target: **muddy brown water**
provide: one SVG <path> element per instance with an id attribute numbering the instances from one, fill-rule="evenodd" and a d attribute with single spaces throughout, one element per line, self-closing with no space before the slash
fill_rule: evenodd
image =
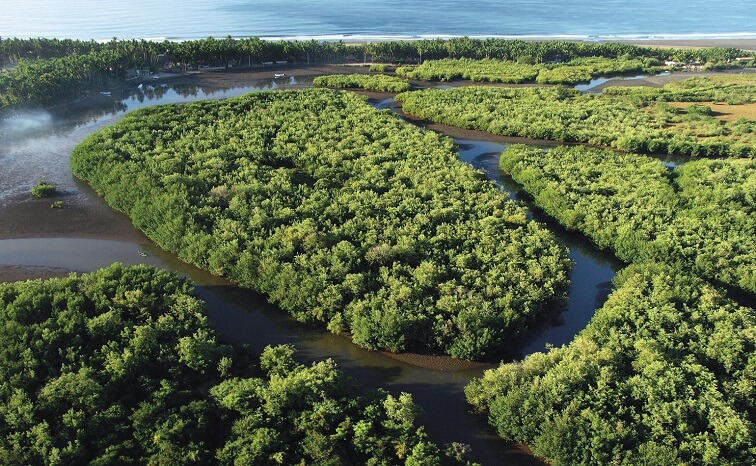
<path id="1" fill-rule="evenodd" d="M 435 364 L 436 369 L 412 365 L 380 353 L 359 348 L 344 337 L 301 325 L 257 294 L 233 286 L 227 281 L 183 263 L 173 255 L 160 249 L 132 227 L 125 216 L 111 210 L 84 184 L 70 174 L 68 163 L 70 151 L 87 135 L 118 120 L 125 112 L 149 105 L 228 97 L 267 89 L 308 86 L 308 81 L 290 78 L 280 83 L 273 79 L 261 81 L 248 86 L 227 89 L 158 84 L 128 91 L 116 96 L 98 96 L 50 111 L 36 110 L 4 115 L 0 120 L 0 196 L 0 279 L 57 275 L 66 271 L 87 272 L 118 262 L 129 264 L 143 263 L 175 271 L 195 282 L 200 297 L 206 301 L 211 324 L 226 341 L 248 344 L 257 350 L 271 344 L 292 343 L 297 347 L 300 361 L 306 362 L 330 358 L 336 361 L 344 372 L 369 387 L 381 387 L 393 393 L 410 392 L 425 412 L 424 422 L 432 440 L 441 443 L 456 441 L 472 445 L 474 459 L 484 464 L 517 465 L 542 464 L 519 446 L 499 439 L 484 418 L 469 413 L 463 391 L 465 385 L 490 365 Z M 568 343 L 587 323 L 606 298 L 615 272 L 622 265 L 577 235 L 566 232 L 537 212 L 532 212 L 533 218 L 546 224 L 569 249 L 574 266 L 566 309 L 534 331 L 530 338 L 513 347 L 503 359 L 507 361 L 544 349 L 547 344 L 559 345 Z M 456 138 L 462 160 L 483 171 L 511 198 L 523 202 L 515 186 L 498 172 L 498 154 L 507 146 L 492 142 Z M 28 194 L 37 178 L 44 178 L 58 185 L 64 209 L 49 209 L 46 200 L 35 200 Z M 25 211 L 38 212 L 24 217 Z"/>

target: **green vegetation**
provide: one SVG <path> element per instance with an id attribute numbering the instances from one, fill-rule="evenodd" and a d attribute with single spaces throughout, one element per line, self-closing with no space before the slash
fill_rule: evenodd
<path id="1" fill-rule="evenodd" d="M 220 343 L 208 325 L 203 303 L 194 296 L 191 286 L 174 275 L 143 266 L 127 268 L 115 265 L 91 274 L 44 281 L 31 281 L 0 285 L 0 337 L 4 345 L 0 360 L 0 461 L 6 465 L 51 464 L 306 464 L 318 465 L 367 464 L 439 465 L 460 463 L 442 455 L 417 424 L 419 410 L 408 393 L 395 397 L 382 392 L 360 396 L 361 389 L 342 375 L 333 361 L 327 360 L 308 367 L 295 363 L 291 346 L 268 348 L 260 356 L 258 370 L 250 364 L 251 355 Z"/>
<path id="2" fill-rule="evenodd" d="M 653 158 L 579 146 L 554 148 L 547 153 L 535 147 L 516 145 L 507 149 L 500 158 L 500 167 L 534 197 L 535 204 L 567 228 L 583 233 L 601 248 L 609 248 L 624 261 L 635 262 L 648 260 L 673 264 L 684 270 L 692 270 L 707 278 L 756 293 L 756 169 L 756 161 L 748 159 L 704 160 L 693 161 L 669 171 Z"/>
<path id="3" fill-rule="evenodd" d="M 544 457 L 553 465 L 732 465 L 751 464 L 756 453 L 754 415 L 756 411 L 754 389 L 756 316 L 751 308 L 740 307 L 726 298 L 723 292 L 698 279 L 662 265 L 633 265 L 615 277 L 615 289 L 587 326 L 569 345 L 530 355 L 521 362 L 506 364 L 489 371 L 466 387 L 467 400 L 478 410 L 486 414 L 502 437 L 528 443 L 535 454 Z"/>
<path id="4" fill-rule="evenodd" d="M 52 105 L 89 89 L 103 86 L 112 80 L 125 78 L 129 70 L 156 69 L 166 66 L 180 71 L 201 66 L 259 66 L 268 61 L 281 60 L 304 63 L 319 62 L 343 62 L 360 57 L 366 60 L 390 62 L 421 62 L 428 59 L 460 58 L 505 60 L 530 64 L 547 64 L 568 61 L 583 57 L 590 62 L 603 59 L 618 59 L 624 63 L 672 60 L 683 62 L 699 62 L 716 68 L 742 66 L 735 58 L 755 54 L 729 48 L 669 49 L 648 48 L 616 43 L 581 43 L 566 41 L 534 41 L 457 38 L 446 40 L 426 40 L 406 42 L 380 42 L 346 46 L 343 42 L 293 41 L 263 41 L 258 38 L 236 39 L 228 37 L 178 42 L 161 42 L 126 40 L 103 43 L 50 39 L 0 39 L 0 107 L 27 105 Z M 8 70 L 1 70 L 5 64 L 17 65 Z"/>
<path id="5" fill-rule="evenodd" d="M 51 196 L 56 193 L 57 189 L 55 185 L 46 181 L 46 180 L 41 179 L 37 181 L 36 186 L 33 186 L 31 192 L 34 197 L 47 197 Z"/>
<path id="6" fill-rule="evenodd" d="M 302 322 L 320 322 L 333 331 L 350 329 L 355 344 L 398 352 L 410 348 L 431 348 L 468 360 L 494 354 L 533 321 L 557 307 L 565 296 L 570 261 L 545 228 L 526 220 L 525 211 L 511 202 L 481 173 L 458 161 L 451 141 L 415 128 L 388 112 L 378 112 L 353 93 L 314 89 L 303 91 L 257 93 L 226 101 L 160 106 L 130 113 L 119 123 L 87 138 L 72 154 L 73 174 L 89 181 L 111 206 L 128 214 L 139 229 L 184 260 L 259 291 Z"/>
<path id="7" fill-rule="evenodd" d="M 749 103 L 756 103 L 756 74 L 731 74 L 726 75 L 707 77 L 693 77 L 680 82 L 668 83 L 661 88 L 643 87 L 607 87 L 603 92 L 608 95 L 637 97 L 647 100 L 651 100 L 671 102 L 704 102 L 708 101 L 723 102 L 733 105 Z"/>
<path id="8" fill-rule="evenodd" d="M 595 77 L 635 72 L 653 73 L 659 70 L 659 61 L 654 59 L 642 59 L 623 57 L 612 59 L 601 57 L 584 57 L 575 59 L 563 64 L 549 66 L 539 72 L 536 82 L 554 84 L 576 84 L 582 82 L 586 82 Z"/>
<path id="9" fill-rule="evenodd" d="M 396 71 L 397 75 L 404 76 L 409 78 L 433 81 L 449 81 L 457 79 L 465 79 L 475 81 L 481 81 L 505 83 L 521 83 L 534 80 L 542 67 L 533 65 L 490 59 L 477 60 L 462 58 L 460 59 L 448 59 L 425 61 L 422 65 L 415 67 L 399 67 Z"/>
<path id="10" fill-rule="evenodd" d="M 732 62 L 736 57 L 753 56 L 755 53 L 729 48 L 667 49 L 635 46 L 630 44 L 563 41 L 528 41 L 522 40 L 454 38 L 447 40 L 392 41 L 347 45 L 342 42 L 292 41 L 265 41 L 258 38 L 236 39 L 228 37 L 221 39 L 211 38 L 181 42 L 133 40 L 116 40 L 105 43 L 41 38 L 30 39 L 0 38 L 0 65 L 15 62 L 21 59 L 36 60 L 102 52 L 115 53 L 123 60 L 142 60 L 155 61 L 159 53 L 166 53 L 175 64 L 185 59 L 187 64 L 208 64 L 231 60 L 242 63 L 247 60 L 262 61 L 273 58 L 299 61 L 308 59 L 318 61 L 344 58 L 346 54 L 356 55 L 365 54 L 374 61 L 423 60 L 449 58 L 494 59 L 536 63 L 566 62 L 581 57 L 628 58 L 647 58 L 718 65 L 736 65 Z"/>
<path id="11" fill-rule="evenodd" d="M 649 102 L 636 96 L 627 97 L 584 95 L 574 90 L 561 87 L 519 88 L 464 87 L 446 90 L 431 90 L 403 93 L 397 96 L 406 113 L 428 120 L 465 128 L 480 130 L 495 134 L 570 142 L 579 142 L 637 152 L 700 156 L 723 156 L 756 157 L 756 125 L 753 120 L 723 121 L 694 109 L 690 111 L 681 110 L 663 102 Z M 685 86 L 694 86 L 686 81 Z"/>
<path id="12" fill-rule="evenodd" d="M 486 59 L 479 60 L 469 59 L 447 59 L 427 61 L 416 67 L 401 67 L 396 70 L 397 74 L 406 77 L 434 81 L 450 81 L 456 79 L 465 79 L 475 81 L 507 83 L 518 83 L 533 82 L 555 84 L 572 84 L 588 81 L 596 76 L 635 72 L 651 72 L 657 69 L 658 61 L 651 59 L 608 58 L 600 57 L 585 57 L 558 64 L 543 64 L 521 63 L 511 61 Z"/>
<path id="13" fill-rule="evenodd" d="M 319 86 L 337 88 L 356 88 L 375 91 L 390 92 L 398 93 L 410 90 L 411 86 L 406 80 L 390 76 L 382 75 L 375 75 L 353 74 L 347 75 L 339 74 L 316 77 L 313 81 L 314 85 Z"/>
<path id="14" fill-rule="evenodd" d="M 375 63 L 370 65 L 369 70 L 371 72 L 375 72 L 384 73 L 387 71 L 388 65 L 379 63 Z"/>
<path id="15" fill-rule="evenodd" d="M 139 42 L 135 41 L 111 42 L 111 46 L 107 47 L 92 43 L 84 43 L 73 41 L 64 41 L 47 44 L 40 39 L 27 42 L 23 42 L 5 52 L 5 61 L 16 61 L 16 66 L 9 70 L 0 71 L 0 108 L 8 106 L 38 105 L 47 106 L 58 103 L 63 99 L 78 95 L 87 89 L 102 87 L 112 80 L 124 78 L 128 68 L 147 67 L 157 59 L 158 51 L 144 41 Z M 8 47 L 7 39 L 0 42 Z M 33 56 L 45 58 L 28 59 Z"/>

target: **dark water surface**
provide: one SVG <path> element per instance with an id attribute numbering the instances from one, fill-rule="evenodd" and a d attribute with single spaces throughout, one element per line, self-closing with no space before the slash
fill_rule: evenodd
<path id="1" fill-rule="evenodd" d="M 409 391 L 426 413 L 424 421 L 433 440 L 440 443 L 456 441 L 471 444 L 476 460 L 488 464 L 519 465 L 540 463 L 514 446 L 497 438 L 484 419 L 469 413 L 462 390 L 471 378 L 481 375 L 483 368 L 452 371 L 433 370 L 405 364 L 381 353 L 359 348 L 344 337 L 301 325 L 254 293 L 236 288 L 226 281 L 181 262 L 173 255 L 161 250 L 148 241 L 133 243 L 77 238 L 0 239 L 0 266 L 52 267 L 82 272 L 92 271 L 118 261 L 128 264 L 144 263 L 176 271 L 194 282 L 201 297 L 207 302 L 211 324 L 225 339 L 235 343 L 246 343 L 259 350 L 269 344 L 292 343 L 298 348 L 302 362 L 332 357 L 345 372 L 369 387 L 383 387 L 394 393 Z M 34 179 L 41 173 L 69 194 L 65 202 L 105 203 L 87 190 L 83 190 L 69 172 L 68 154 L 85 136 L 119 119 L 126 111 L 154 104 L 229 97 L 251 91 L 281 86 L 269 80 L 246 87 L 225 89 L 162 85 L 133 90 L 111 98 L 97 96 L 73 106 L 50 111 L 17 112 L 0 120 L 0 163 L 5 168 L 0 173 L 0 204 L 19 201 L 19 193 L 28 193 Z M 511 350 L 508 360 L 544 349 L 547 344 L 561 345 L 570 341 L 586 324 L 609 291 L 610 281 L 619 265 L 578 237 L 565 232 L 556 225 L 549 223 L 536 212 L 534 218 L 547 224 L 561 242 L 570 248 L 574 266 L 567 309 L 553 322 L 546 322 L 530 340 Z M 457 139 L 462 160 L 483 171 L 514 199 L 520 198 L 515 187 L 498 173 L 498 155 L 506 146 L 487 142 Z M 300 82 L 286 82 L 292 85 L 307 84 Z"/>

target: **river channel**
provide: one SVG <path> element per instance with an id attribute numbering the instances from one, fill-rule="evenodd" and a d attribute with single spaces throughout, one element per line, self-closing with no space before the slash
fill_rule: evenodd
<path id="1" fill-rule="evenodd" d="M 430 369 L 409 364 L 382 353 L 359 348 L 344 337 L 301 325 L 257 294 L 234 287 L 229 282 L 181 262 L 175 256 L 160 249 L 132 227 L 126 216 L 110 210 L 94 192 L 71 175 L 68 167 L 70 151 L 87 135 L 118 120 L 125 112 L 149 105 L 231 97 L 253 91 L 311 85 L 311 80 L 287 78 L 281 81 L 268 80 L 229 89 L 157 84 L 111 96 L 95 95 L 71 105 L 47 111 L 38 110 L 5 115 L 0 122 L 0 225 L 0 281 L 7 281 L 7 270 L 25 269 L 30 277 L 43 272 L 54 275 L 70 271 L 83 272 L 92 271 L 118 261 L 128 264 L 144 263 L 172 270 L 194 281 L 201 298 L 206 301 L 211 323 L 224 339 L 233 343 L 245 343 L 258 350 L 269 344 L 292 343 L 297 347 L 302 362 L 333 358 L 344 372 L 370 387 L 382 387 L 393 393 L 410 392 L 426 413 L 423 420 L 433 441 L 443 443 L 454 441 L 471 444 L 474 459 L 484 464 L 519 465 L 542 464 L 520 447 L 499 439 L 483 418 L 469 413 L 462 388 L 491 364 L 476 364 Z M 501 359 L 509 361 L 543 349 L 548 345 L 565 345 L 588 323 L 596 308 L 602 305 L 611 288 L 611 279 L 622 264 L 592 246 L 582 237 L 567 232 L 537 212 L 531 210 L 532 218 L 546 224 L 569 250 L 574 265 L 566 309 Z M 461 160 L 483 171 L 501 187 L 503 194 L 527 205 L 514 186 L 498 171 L 498 155 L 507 145 L 471 139 L 456 139 Z M 58 212 L 28 195 L 37 178 L 44 178 L 58 186 L 64 207 Z M 98 216 L 110 229 L 92 228 Z M 66 227 L 57 230 L 55 215 Z M 41 212 L 25 217 L 23 212 Z"/>

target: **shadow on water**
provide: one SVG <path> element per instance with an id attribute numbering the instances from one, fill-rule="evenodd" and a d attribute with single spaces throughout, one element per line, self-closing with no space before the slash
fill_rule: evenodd
<path id="1" fill-rule="evenodd" d="M 483 368 L 464 371 L 438 371 L 409 365 L 387 357 L 380 353 L 363 349 L 351 343 L 347 338 L 304 326 L 295 321 L 254 293 L 233 287 L 213 286 L 199 288 L 199 294 L 208 304 L 209 315 L 213 327 L 233 343 L 246 344 L 259 351 L 268 344 L 295 344 L 300 361 L 307 363 L 331 357 L 345 374 L 358 380 L 365 386 L 375 389 L 383 388 L 395 395 L 402 392 L 409 392 L 425 412 L 424 423 L 431 438 L 438 443 L 463 442 L 472 446 L 475 459 L 486 464 L 500 464 L 521 465 L 541 463 L 513 444 L 502 441 L 484 419 L 470 413 L 464 397 L 464 387 L 472 377 L 481 376 Z"/>

